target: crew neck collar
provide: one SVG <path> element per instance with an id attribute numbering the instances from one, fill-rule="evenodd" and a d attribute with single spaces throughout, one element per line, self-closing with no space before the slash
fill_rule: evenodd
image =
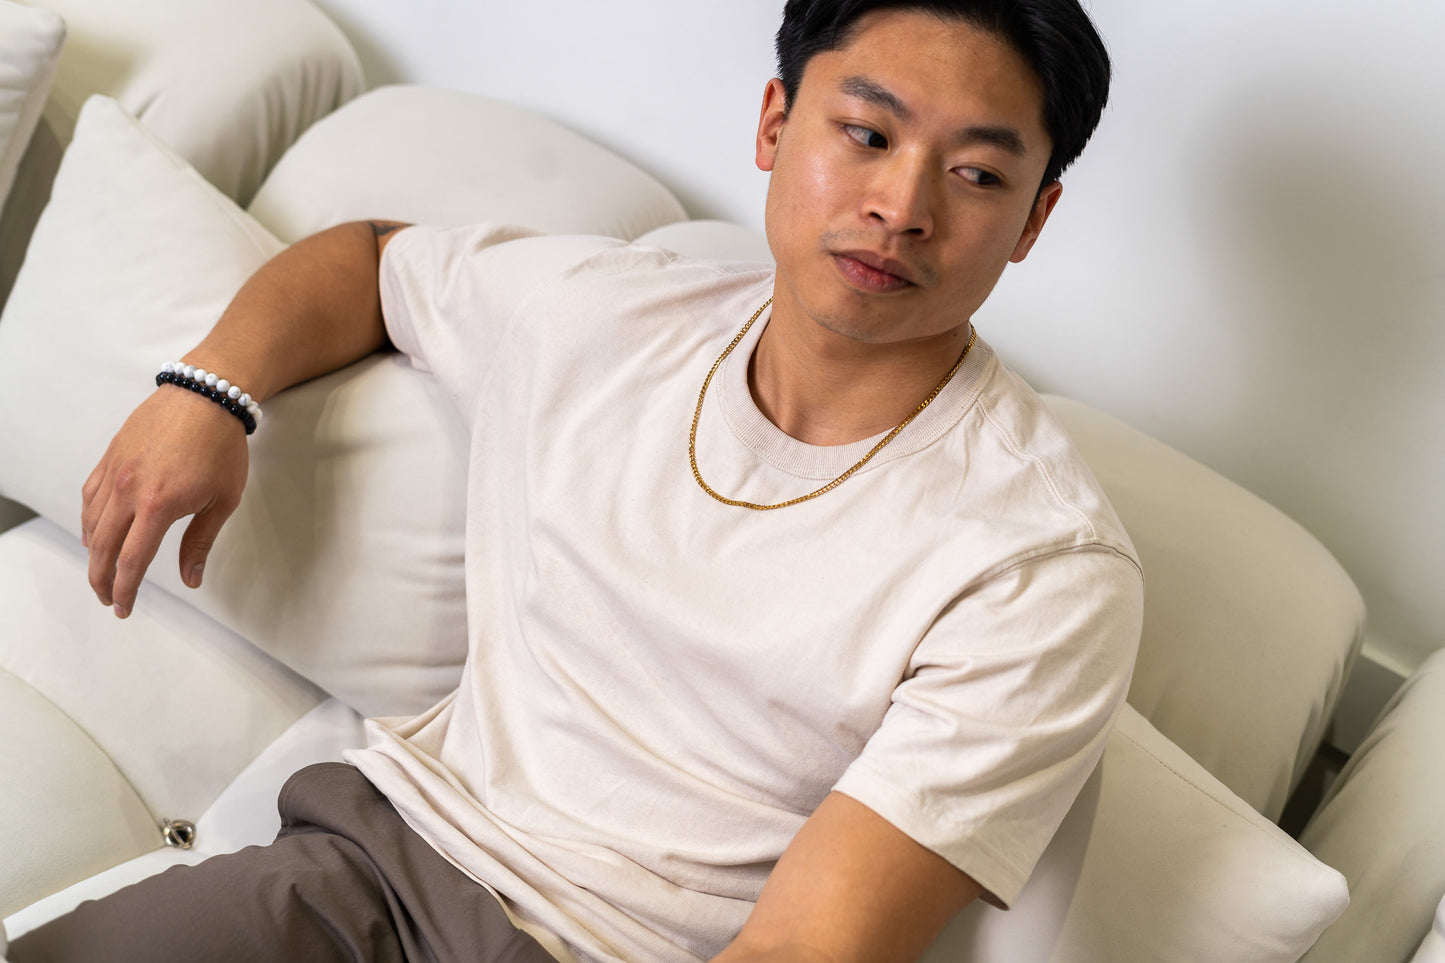
<path id="1" fill-rule="evenodd" d="M 771 466 L 800 478 L 825 481 L 837 476 L 857 462 L 892 429 L 852 443 L 834 446 L 811 445 L 791 437 L 767 419 L 755 403 L 748 385 L 748 365 L 771 316 L 771 307 L 757 321 L 721 365 L 714 379 L 716 403 L 728 427 L 738 440 Z M 956 373 L 929 406 L 859 471 L 865 472 L 914 453 L 932 444 L 953 427 L 975 402 L 994 359 L 993 351 L 980 336 Z"/>

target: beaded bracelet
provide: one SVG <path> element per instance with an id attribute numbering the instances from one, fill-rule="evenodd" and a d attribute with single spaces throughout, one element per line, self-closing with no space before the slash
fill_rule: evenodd
<path id="1" fill-rule="evenodd" d="M 247 435 L 253 434 L 262 419 L 262 411 L 249 395 L 212 372 L 179 362 L 166 362 L 156 377 L 156 385 L 172 384 L 195 392 L 219 404 L 238 418 L 243 424 Z"/>

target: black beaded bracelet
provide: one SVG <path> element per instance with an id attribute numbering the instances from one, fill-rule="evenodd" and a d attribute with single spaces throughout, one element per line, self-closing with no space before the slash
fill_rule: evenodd
<path id="1" fill-rule="evenodd" d="M 193 377 L 186 376 L 182 371 L 163 370 L 156 375 L 156 385 L 171 384 L 192 391 L 215 402 L 238 418 L 242 423 L 248 436 L 255 432 L 258 422 L 252 411 L 225 393 Z M 250 408 L 257 407 L 251 404 Z"/>

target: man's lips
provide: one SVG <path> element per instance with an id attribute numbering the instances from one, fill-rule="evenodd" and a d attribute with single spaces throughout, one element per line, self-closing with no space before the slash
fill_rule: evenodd
<path id="1" fill-rule="evenodd" d="M 854 285 L 868 291 L 885 293 L 902 290 L 915 285 L 912 272 L 905 264 L 894 259 L 885 258 L 867 251 L 834 252 L 833 257 L 841 273 Z"/>

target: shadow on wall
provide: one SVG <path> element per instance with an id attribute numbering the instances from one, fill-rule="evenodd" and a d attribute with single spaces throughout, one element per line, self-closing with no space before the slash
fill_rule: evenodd
<path id="1" fill-rule="evenodd" d="M 1432 574 L 1409 563 L 1436 551 L 1445 516 L 1436 492 L 1445 475 L 1445 406 L 1440 377 L 1445 340 L 1445 193 L 1435 169 L 1442 145 L 1440 125 L 1401 123 L 1422 91 L 1397 88 L 1381 75 L 1346 73 L 1331 79 L 1316 73 L 1251 78 L 1249 86 L 1232 89 L 1199 124 L 1201 139 L 1223 128 L 1231 134 L 1215 157 L 1214 176 L 1200 185 L 1198 230 L 1209 283 L 1219 287 L 1234 340 L 1235 394 L 1220 398 L 1237 437 L 1252 439 L 1252 449 L 1234 454 L 1251 486 L 1281 503 L 1329 543 L 1349 547 L 1349 566 L 1371 600 L 1374 635 L 1428 640 L 1438 631 L 1433 619 L 1411 607 L 1435 596 Z M 1379 503 L 1386 511 L 1354 510 L 1366 502 Z"/>

